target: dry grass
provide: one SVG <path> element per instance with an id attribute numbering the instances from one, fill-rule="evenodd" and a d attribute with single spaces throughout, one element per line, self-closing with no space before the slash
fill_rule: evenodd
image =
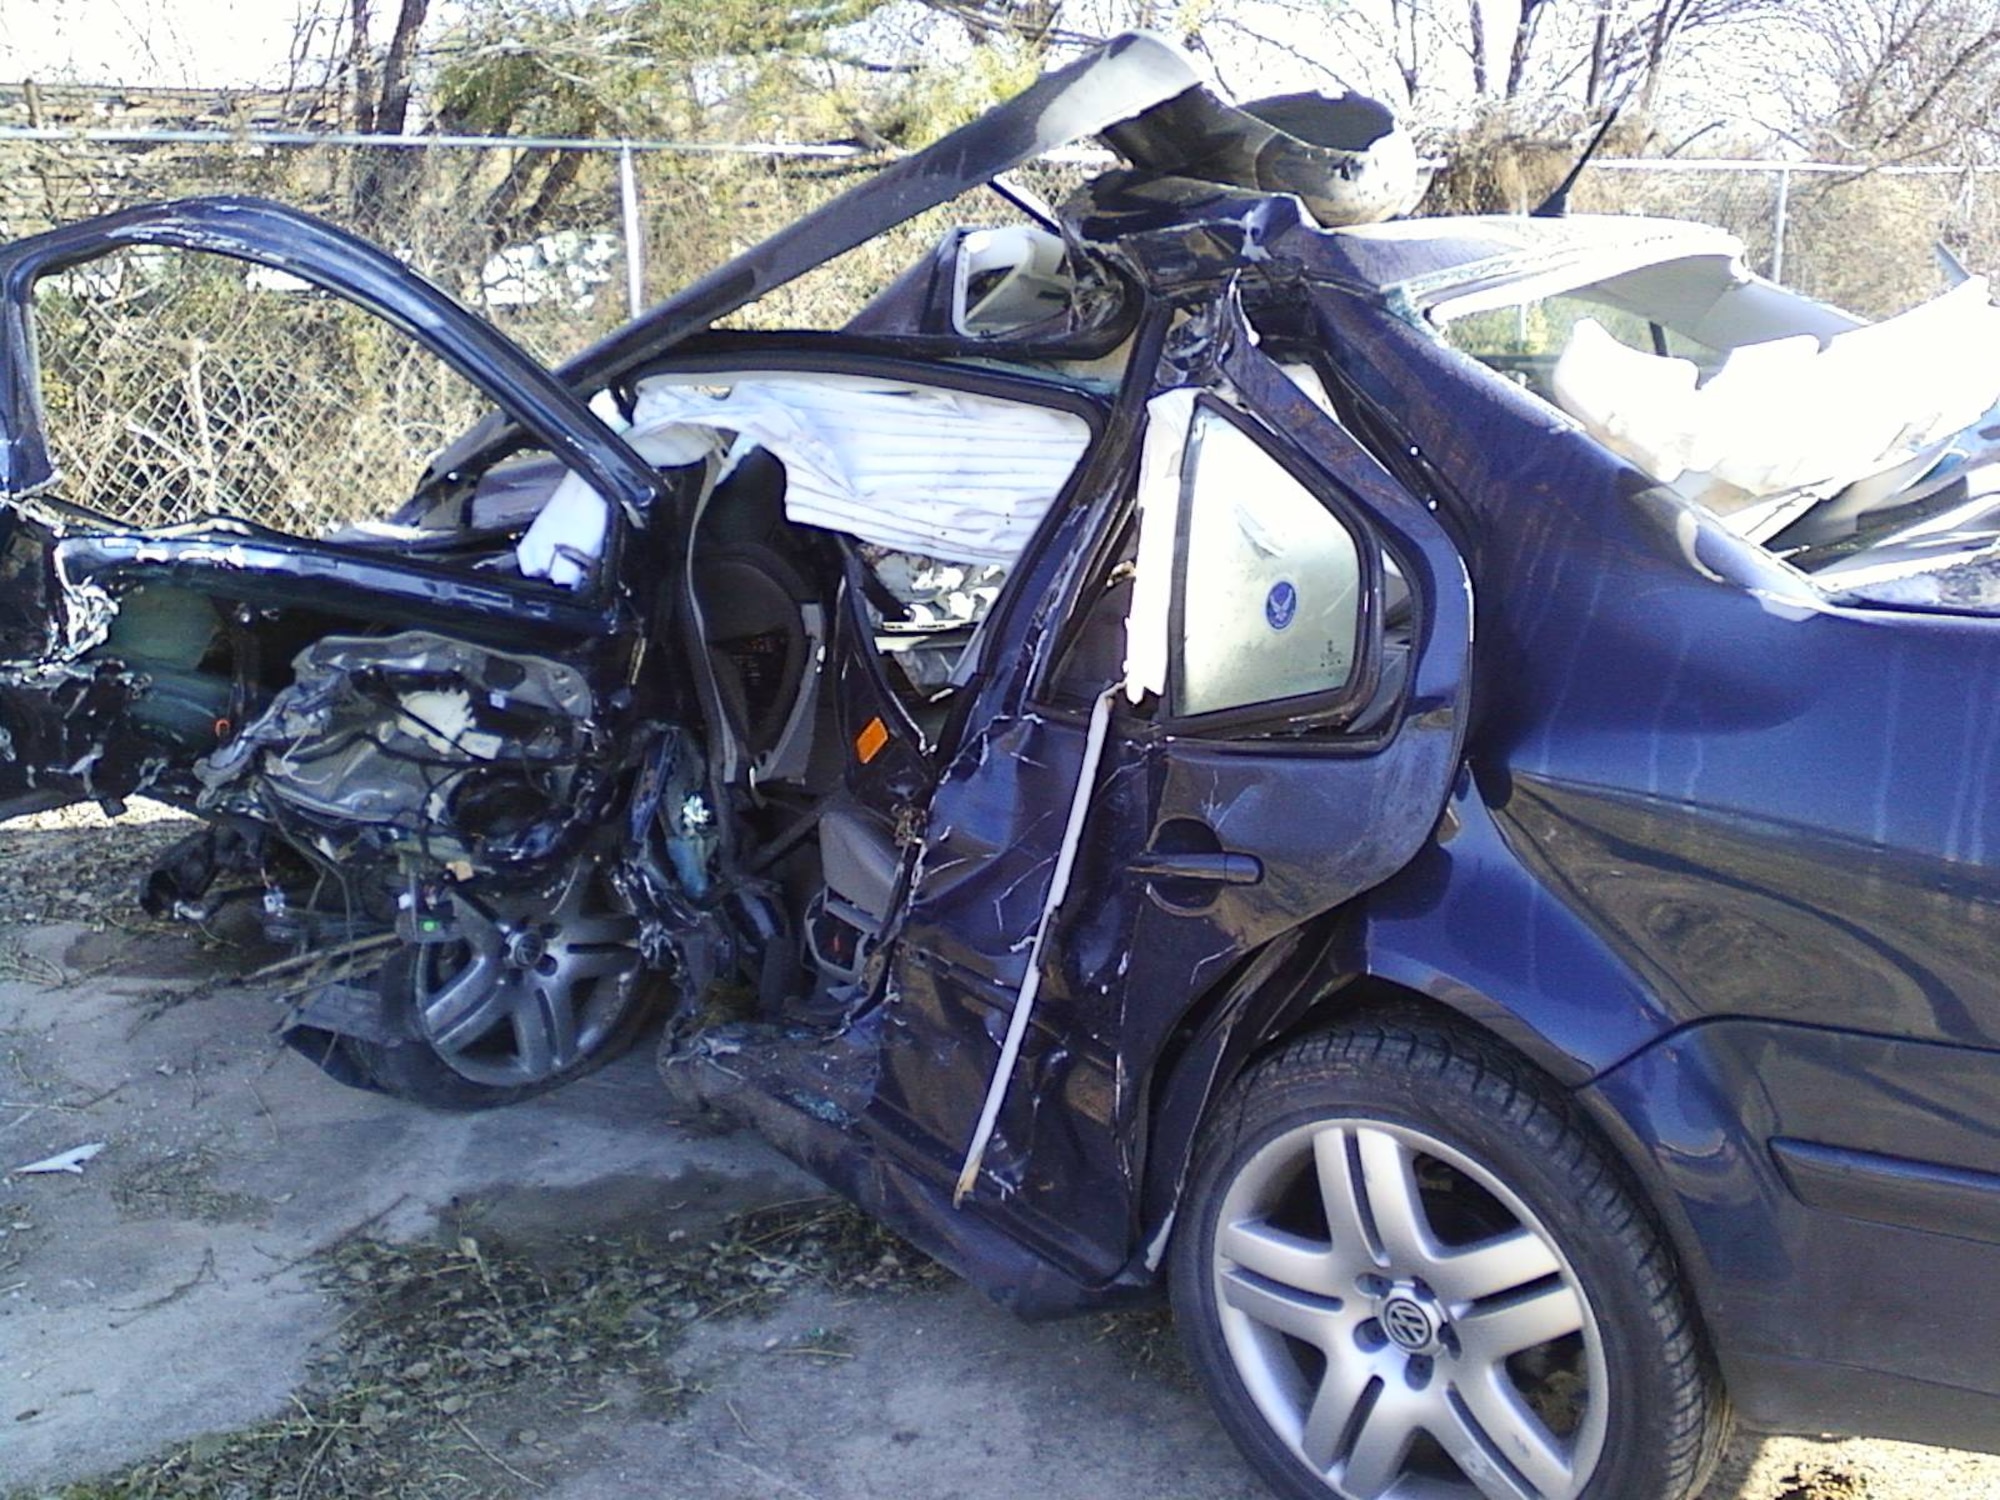
<path id="1" fill-rule="evenodd" d="M 795 1288 L 823 1287 L 868 1294 L 943 1286 L 949 1274 L 843 1204 L 813 1199 L 732 1219 L 717 1238 L 693 1250 L 583 1238 L 559 1260 L 525 1258 L 466 1234 L 446 1242 L 397 1245 L 363 1237 L 336 1243 L 316 1264 L 322 1285 L 347 1305 L 337 1333 L 283 1413 L 249 1430 L 203 1436 L 116 1474 L 39 1493 L 54 1500 L 309 1500 L 362 1500 L 387 1495 L 426 1500 L 529 1494 L 540 1487 L 538 1434 L 516 1426 L 526 1397 L 543 1420 L 573 1418 L 612 1402 L 659 1420 L 675 1417 L 695 1390 L 673 1356 L 688 1330 L 706 1319 L 766 1312 Z M 832 1365 L 850 1357 L 840 1330 L 819 1329 L 765 1352 Z"/>

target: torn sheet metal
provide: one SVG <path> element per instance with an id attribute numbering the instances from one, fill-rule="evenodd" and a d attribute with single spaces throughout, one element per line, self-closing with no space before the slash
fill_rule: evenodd
<path id="1" fill-rule="evenodd" d="M 262 806 L 283 822 L 324 831 L 329 847 L 420 848 L 429 858 L 466 860 L 478 868 L 546 855 L 571 821 L 578 768 L 587 753 L 593 696 L 583 675 L 572 667 L 534 656 L 500 652 L 420 631 L 384 638 L 328 636 L 299 654 L 294 679 L 255 721 L 195 767 L 209 804 Z"/>
<path id="2" fill-rule="evenodd" d="M 1195 87 L 1199 80 L 1185 56 L 1161 37 L 1126 32 L 1063 68 L 1052 71 L 1018 95 L 919 151 L 899 160 L 699 280 L 560 368 L 564 379 L 591 388 L 614 369 L 631 368 L 804 273 L 1048 151 L 1087 138 Z"/>
<path id="3" fill-rule="evenodd" d="M 1194 88 L 1104 133 L 1108 142 L 1144 171 L 1298 196 L 1322 226 L 1353 225 L 1385 220 L 1414 206 L 1423 189 L 1413 142 L 1386 105 L 1360 95 L 1290 94 L 1239 106 L 1225 102 L 1204 88 Z"/>

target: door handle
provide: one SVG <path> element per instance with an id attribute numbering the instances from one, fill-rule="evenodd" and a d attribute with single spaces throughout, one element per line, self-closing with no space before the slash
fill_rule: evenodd
<path id="1" fill-rule="evenodd" d="M 1231 885 L 1250 885 L 1260 883 L 1264 873 L 1261 861 L 1252 855 L 1236 852 L 1177 852 L 1150 850 L 1143 853 L 1127 867 L 1131 872 L 1144 878 L 1184 880 Z"/>

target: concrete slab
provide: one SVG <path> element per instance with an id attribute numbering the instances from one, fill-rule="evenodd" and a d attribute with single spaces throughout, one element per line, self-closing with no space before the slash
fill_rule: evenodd
<path id="1" fill-rule="evenodd" d="M 585 1236 L 688 1239 L 744 1208 L 817 1194 L 817 1187 L 751 1136 L 694 1134 L 668 1119 L 647 1048 L 552 1096 L 497 1113 L 446 1116 L 338 1086 L 274 1041 L 269 998 L 205 983 L 218 963 L 172 935 L 51 923 L 0 927 L 0 1171 L 91 1141 L 106 1147 L 75 1176 L 0 1176 L 0 1488 L 49 1486 L 113 1469 L 205 1432 L 235 1429 L 279 1413 L 343 1313 L 307 1272 L 308 1257 L 348 1235 L 414 1239 L 463 1222 L 530 1254 L 563 1255 Z M 670 1355 L 689 1396 L 671 1412 L 617 1389 L 595 1412 L 536 1415 L 532 1391 L 467 1427 L 464 1451 L 442 1454 L 492 1492 L 580 1500 L 669 1492 L 690 1500 L 864 1500 L 1152 1495 L 1207 1500 L 1261 1493 L 1196 1394 L 1107 1337 L 1103 1319 L 1028 1328 L 960 1285 L 851 1295 L 821 1288 L 795 1291 L 768 1316 L 706 1320 Z M 1708 1500 L 1796 1500 L 1860 1492 L 1880 1500 L 2000 1492 L 2000 1462 L 1882 1443 L 1739 1443 Z"/>
<path id="2" fill-rule="evenodd" d="M 303 1261 L 335 1237 L 360 1230 L 395 1238 L 429 1233 L 443 1212 L 495 1204 L 502 1219 L 543 1219 L 550 1233 L 702 1226 L 745 1206 L 815 1193 L 817 1187 L 750 1136 L 695 1136 L 669 1126 L 645 1051 L 548 1097 L 493 1114 L 445 1115 L 336 1085 L 272 1038 L 273 1005 L 259 994 L 226 989 L 159 1008 L 162 985 L 189 990 L 184 942 L 152 936 L 125 940 L 112 971 L 81 978 L 69 960 L 102 936 L 61 924 L 15 934 L 13 977 L 0 982 L 0 1173 L 89 1141 L 106 1146 L 78 1175 L 0 1177 L 0 1480 L 41 1484 L 133 1461 L 173 1440 L 250 1423 L 279 1409 L 339 1311 L 304 1275 Z"/>

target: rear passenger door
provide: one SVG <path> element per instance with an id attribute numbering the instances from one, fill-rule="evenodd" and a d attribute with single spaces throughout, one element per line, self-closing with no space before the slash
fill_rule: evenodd
<path id="1" fill-rule="evenodd" d="M 1113 1274 L 1130 1255 L 1154 1067 L 1178 1027 L 1256 949 L 1394 875 L 1432 834 L 1459 761 L 1471 620 L 1469 583 L 1458 555 L 1433 518 L 1279 367 L 1241 337 L 1216 390 L 1156 395 L 1141 457 L 1136 510 L 1099 581 L 1086 589 L 1069 652 L 1019 721 L 1001 727 L 976 765 L 961 757 L 938 786 L 896 965 L 897 986 L 874 1117 L 882 1131 L 956 1169 L 972 1139 L 1016 1004 L 1102 695 L 1112 695 L 1071 882 L 1045 940 L 1038 1001 L 971 1199 L 1085 1279 Z"/>

